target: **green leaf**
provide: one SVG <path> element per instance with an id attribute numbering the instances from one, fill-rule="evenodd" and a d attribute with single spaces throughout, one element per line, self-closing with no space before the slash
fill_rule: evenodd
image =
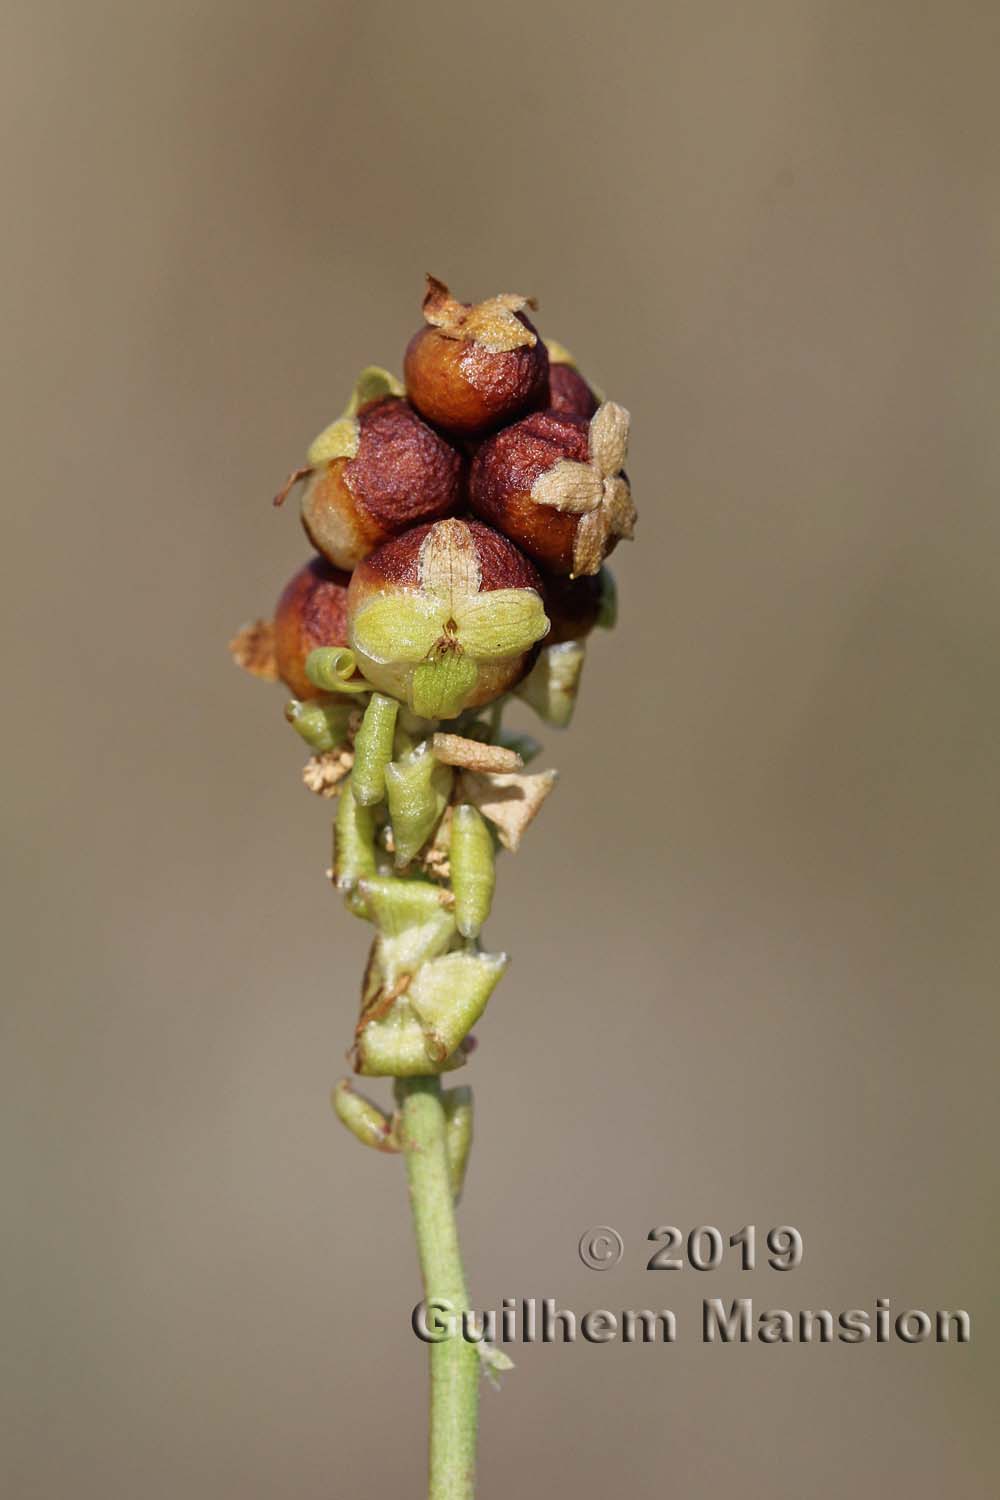
<path id="1" fill-rule="evenodd" d="M 480 660 L 493 660 L 522 654 L 549 631 L 549 623 L 540 597 L 534 589 L 503 589 L 469 596 L 461 602 L 455 613 L 459 639 L 466 652 Z"/>
<path id="2" fill-rule="evenodd" d="M 407 993 L 407 1001 L 428 1034 L 428 1050 L 436 1059 L 443 1060 L 450 1057 L 483 1013 L 491 994 L 508 964 L 507 955 L 453 953 L 427 961 L 417 973 Z"/>
<path id="3" fill-rule="evenodd" d="M 313 467 L 336 458 L 355 458 L 359 449 L 360 429 L 356 417 L 360 409 L 372 401 L 387 396 L 403 396 L 405 392 L 402 383 L 383 368 L 369 365 L 359 375 L 345 410 L 314 439 L 308 450 L 308 461 Z"/>

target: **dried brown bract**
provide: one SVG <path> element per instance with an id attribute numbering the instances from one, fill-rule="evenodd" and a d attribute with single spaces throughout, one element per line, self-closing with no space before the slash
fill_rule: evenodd
<path id="1" fill-rule="evenodd" d="M 234 662 L 251 675 L 262 680 L 275 681 L 279 678 L 275 654 L 275 629 L 273 620 L 258 619 L 242 627 L 229 643 L 229 650 Z"/>

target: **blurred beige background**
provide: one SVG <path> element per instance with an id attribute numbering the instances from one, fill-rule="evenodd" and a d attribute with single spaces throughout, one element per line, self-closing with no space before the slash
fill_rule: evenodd
<path id="1" fill-rule="evenodd" d="M 366 361 L 398 364 L 429 268 L 470 296 L 514 288 L 539 296 L 542 322 L 633 415 L 639 543 L 619 550 L 620 630 L 595 642 L 573 731 L 546 740 L 563 780 L 519 858 L 505 862 L 489 941 L 515 953 L 469 1070 L 481 1114 L 462 1223 L 476 1305 L 546 1294 L 575 1309 L 672 1306 L 685 1330 L 675 1348 L 523 1348 L 501 1394 L 484 1391 L 481 1496 L 574 1496 L 983 1497 L 997 1492 L 996 1395 L 999 588 L 997 6 L 825 3 L 378 5 L 14 0 L 2 21 L 3 250 L 7 673 L 5 1115 L 5 1493 L 15 1500 L 300 1500 L 422 1494 L 425 1356 L 407 1327 L 418 1284 L 399 1163 L 362 1152 L 331 1118 L 326 1094 L 341 1071 L 367 938 L 325 885 L 329 809 L 304 793 L 280 695 L 236 673 L 224 647 L 235 625 L 268 607 L 306 550 L 292 513 L 273 513 L 269 496 Z M 709 1294 L 789 1307 L 968 1307 L 971 1347 L 703 1348 L 695 1311 Z M 797 1224 L 807 1251 L 798 1273 L 646 1274 L 650 1226 Z M 625 1237 L 625 1264 L 602 1277 L 576 1260 L 580 1232 L 606 1222 Z"/>

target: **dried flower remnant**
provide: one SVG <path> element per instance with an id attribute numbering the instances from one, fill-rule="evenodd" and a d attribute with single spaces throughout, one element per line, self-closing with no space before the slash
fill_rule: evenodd
<path id="1" fill-rule="evenodd" d="M 540 403 L 546 394 L 549 354 L 523 309 L 533 305 L 529 299 L 516 294 L 502 294 L 477 304 L 464 304 L 453 297 L 444 283 L 429 275 L 423 309 L 426 326 L 413 335 L 405 353 L 404 372 L 409 400 L 428 420 L 454 434 L 473 435 L 485 432 Z"/>
<path id="2" fill-rule="evenodd" d="M 435 732 L 431 740 L 431 749 L 436 758 L 443 763 L 459 768 L 488 772 L 508 772 L 520 769 L 523 764 L 523 759 L 516 749 L 471 739 L 449 733 Z"/>
<path id="3" fill-rule="evenodd" d="M 476 521 L 447 520 L 411 530 L 378 550 L 354 572 L 349 590 L 348 617 L 349 640 L 363 675 L 378 689 L 405 702 L 414 713 L 428 719 L 447 719 L 491 701 L 514 686 L 530 667 L 536 645 L 549 629 L 541 597 L 541 582 L 534 568 L 507 540 Z"/>
<path id="4" fill-rule="evenodd" d="M 573 577 L 595 574 L 620 538 L 633 536 L 636 514 L 627 479 L 622 471 L 626 452 L 629 423 L 628 413 L 615 403 L 605 402 L 588 423 L 583 418 L 549 412 L 536 413 L 494 435 L 478 451 L 469 476 L 472 511 L 499 530 L 551 573 Z"/>
<path id="5" fill-rule="evenodd" d="M 274 620 L 261 618 L 251 622 L 241 628 L 229 643 L 229 651 L 236 664 L 251 675 L 261 680 L 278 681 L 278 672 L 275 654 L 275 641 Z"/>
<path id="6" fill-rule="evenodd" d="M 496 826 L 501 844 L 512 853 L 517 851 L 527 828 L 537 815 L 545 799 L 554 788 L 558 772 L 550 770 L 531 774 L 507 773 L 501 774 L 463 773 L 459 780 L 458 795 L 477 809 Z"/>

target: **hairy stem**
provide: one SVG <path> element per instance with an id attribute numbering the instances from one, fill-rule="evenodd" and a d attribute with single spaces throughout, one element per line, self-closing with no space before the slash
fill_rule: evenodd
<path id="1" fill-rule="evenodd" d="M 397 1088 L 401 1106 L 401 1145 L 405 1158 L 411 1207 L 426 1300 L 445 1300 L 458 1316 L 469 1307 L 456 1225 L 446 1146 L 446 1119 L 437 1077 L 418 1077 L 399 1081 Z M 470 1500 L 474 1494 L 478 1401 L 479 1361 L 476 1346 L 459 1335 L 430 1344 L 430 1413 L 429 1500 Z"/>

